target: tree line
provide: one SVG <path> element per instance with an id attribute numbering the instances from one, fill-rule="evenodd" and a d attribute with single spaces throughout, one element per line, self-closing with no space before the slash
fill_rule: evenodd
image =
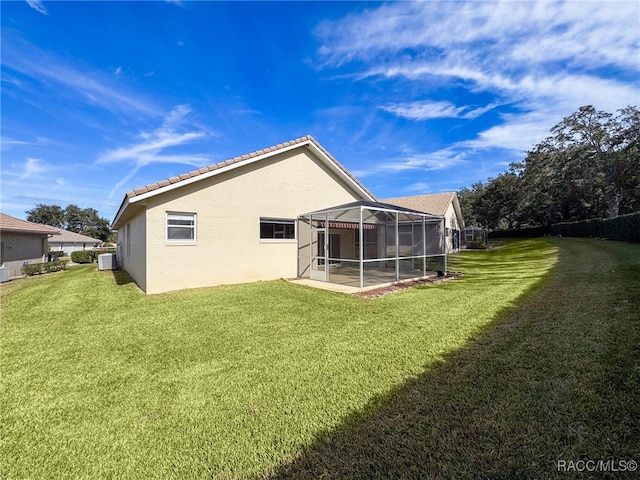
<path id="1" fill-rule="evenodd" d="M 614 114 L 596 110 L 593 106 L 584 106 L 550 129 L 551 135 L 529 151 L 522 162 L 512 163 L 507 171 L 495 177 L 460 190 L 458 194 L 466 223 L 484 226 L 491 230 L 514 229 L 595 218 L 614 218 L 619 215 L 640 210 L 640 111 L 636 105 L 619 110 Z"/>
<path id="2" fill-rule="evenodd" d="M 97 210 L 90 208 L 81 208 L 76 205 L 69 205 L 64 209 L 57 205 L 52 205 L 38 204 L 32 209 L 27 211 L 27 220 L 34 223 L 43 224 L 85 235 L 105 241 L 113 241 L 114 235 L 110 227 L 110 222 L 106 219 L 99 216 Z"/>

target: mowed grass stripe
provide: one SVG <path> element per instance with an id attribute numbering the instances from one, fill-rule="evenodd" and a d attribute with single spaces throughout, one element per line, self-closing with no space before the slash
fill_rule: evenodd
<path id="1" fill-rule="evenodd" d="M 467 252 L 452 260 L 453 269 L 466 272 L 460 280 L 405 291 L 374 300 L 360 299 L 276 281 L 145 296 L 121 276 L 95 271 L 95 267 L 75 267 L 69 271 L 27 280 L 2 297 L 1 457 L 3 478 L 177 478 L 246 477 L 267 475 L 314 446 L 318 437 L 341 428 L 362 413 L 385 405 L 387 394 L 441 365 L 515 305 L 539 286 L 557 260 L 557 247 L 542 239 L 507 243 L 489 252 Z"/>
<path id="2" fill-rule="evenodd" d="M 274 478 L 316 478 L 325 471 L 335 478 L 365 479 L 380 478 L 542 479 L 557 478 L 637 478 L 637 471 L 612 471 L 621 464 L 611 464 L 610 471 L 583 472 L 562 470 L 561 465 L 586 465 L 578 461 L 640 461 L 640 273 L 640 245 L 594 240 L 552 239 L 559 248 L 559 261 L 547 283 L 505 313 L 469 346 L 446 357 L 442 363 L 372 403 L 382 408 L 352 416 L 341 430 L 328 433 L 294 463 L 282 467 Z"/>

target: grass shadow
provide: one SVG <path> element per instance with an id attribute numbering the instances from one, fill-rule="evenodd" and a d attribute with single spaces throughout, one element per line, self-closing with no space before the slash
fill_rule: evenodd
<path id="1" fill-rule="evenodd" d="M 110 270 L 113 276 L 114 280 L 117 285 L 124 285 L 134 283 L 133 279 L 127 271 L 120 269 Z"/>
<path id="2" fill-rule="evenodd" d="M 630 327 L 640 305 L 639 295 L 627 299 L 616 320 L 606 325 L 601 317 L 624 289 L 611 289 L 612 278 L 603 278 L 589 291 L 571 290 L 571 269 L 579 261 L 590 262 L 596 254 L 561 249 L 557 265 L 546 283 L 537 288 L 514 308 L 507 308 L 464 349 L 444 357 L 441 363 L 385 395 L 373 399 L 363 410 L 350 416 L 336 429 L 319 435 L 315 443 L 298 457 L 283 465 L 268 478 L 275 479 L 302 478 L 348 479 L 409 478 L 489 478 L 494 479 L 595 478 L 582 472 L 561 470 L 562 461 L 637 459 L 640 452 L 639 428 L 640 382 L 637 373 L 640 357 L 638 332 Z M 602 471 L 596 472 L 598 478 L 637 478 L 634 471 Z M 623 378 L 623 384 L 612 384 L 611 371 L 616 372 L 616 382 Z M 620 338 L 620 330 L 628 332 L 625 339 Z"/>

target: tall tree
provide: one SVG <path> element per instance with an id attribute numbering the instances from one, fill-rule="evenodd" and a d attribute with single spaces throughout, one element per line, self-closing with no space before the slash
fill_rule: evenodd
<path id="1" fill-rule="evenodd" d="M 59 228 L 82 234 L 105 241 L 109 241 L 113 239 L 113 233 L 110 228 L 110 224 L 108 220 L 99 216 L 98 211 L 92 208 L 81 208 L 76 205 L 68 205 L 65 210 L 56 205 L 50 205 L 38 204 L 34 209 L 27 211 L 27 220 L 36 223 L 45 224 Z"/>
<path id="2" fill-rule="evenodd" d="M 461 189 L 461 199 L 471 211 L 465 218 L 484 219 L 480 223 L 493 229 L 510 227 L 548 225 L 558 222 L 600 217 L 612 218 L 623 213 L 629 213 L 640 209 L 640 110 L 636 106 L 624 108 L 613 114 L 597 110 L 592 106 L 584 106 L 564 119 L 552 128 L 550 136 L 535 146 L 520 163 L 512 164 L 510 170 L 482 184 L 476 184 L 470 189 Z"/>
<path id="3" fill-rule="evenodd" d="M 85 228 L 86 220 L 86 214 L 84 210 L 80 208 L 76 205 L 68 205 L 65 210 L 65 215 L 66 229 L 73 232 L 80 233 L 84 232 Z"/>
<path id="4" fill-rule="evenodd" d="M 64 228 L 66 224 L 65 219 L 65 212 L 59 205 L 52 205 L 38 204 L 32 209 L 27 211 L 27 221 L 40 224 L 44 224 L 59 228 Z"/>
<path id="5" fill-rule="evenodd" d="M 579 182 L 584 194 L 589 197 L 598 213 L 611 219 L 619 214 L 620 204 L 624 198 L 637 184 L 637 168 L 638 158 L 632 155 L 633 145 L 637 145 L 640 127 L 640 115 L 636 106 L 620 110 L 618 116 L 602 111 L 598 111 L 592 106 L 584 106 L 561 122 L 552 129 L 553 138 L 557 149 L 568 154 L 568 167 L 575 182 Z"/>
<path id="6" fill-rule="evenodd" d="M 521 181 L 518 175 L 513 170 L 499 175 L 498 177 L 489 180 L 482 198 L 482 202 L 485 210 L 486 222 L 489 228 L 512 229 L 519 227 L 520 223 L 520 205 L 521 201 L 520 188 Z"/>
<path id="7" fill-rule="evenodd" d="M 485 186 L 482 182 L 478 182 L 469 187 L 464 187 L 457 192 L 459 200 L 461 211 L 467 225 L 487 226 L 486 218 L 481 204 Z"/>
<path id="8" fill-rule="evenodd" d="M 636 107 L 628 107 L 619 111 L 612 137 L 612 141 L 615 147 L 615 152 L 610 161 L 605 168 L 605 174 L 613 186 L 611 194 L 612 200 L 609 213 L 611 217 L 618 213 L 629 213 L 640 209 L 640 110 Z"/>
<path id="9" fill-rule="evenodd" d="M 99 238 L 104 241 L 111 240 L 113 236 L 110 227 L 109 221 L 103 218 L 101 218 L 96 210 L 92 208 L 83 209 L 83 228 L 83 233 L 94 238 Z"/>
<path id="10" fill-rule="evenodd" d="M 544 224 L 560 221 L 578 220 L 595 217 L 614 217 L 619 214 L 621 205 L 634 205 L 638 187 L 638 157 L 637 152 L 640 127 L 640 116 L 637 107 L 629 107 L 619 111 L 618 116 L 597 110 L 592 106 L 584 106 L 551 129 L 551 136 L 536 146 L 526 157 L 521 170 L 525 203 L 522 207 L 533 223 Z"/>

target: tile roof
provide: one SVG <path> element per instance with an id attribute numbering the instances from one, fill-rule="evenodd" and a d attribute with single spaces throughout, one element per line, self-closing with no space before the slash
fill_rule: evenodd
<path id="1" fill-rule="evenodd" d="M 0 230 L 4 231 L 17 232 L 40 234 L 52 234 L 57 235 L 60 233 L 60 229 L 41 224 L 34 223 L 23 220 L 1 213 L 0 214 Z"/>
<path id="2" fill-rule="evenodd" d="M 135 197 L 161 188 L 169 185 L 178 183 L 185 180 L 238 163 L 269 153 L 284 149 L 284 148 L 307 142 L 311 142 L 328 157 L 349 177 L 369 195 L 373 198 L 376 197 L 363 185 L 345 168 L 316 140 L 310 134 L 293 140 L 282 143 L 239 156 L 234 157 L 225 161 L 221 162 L 195 170 L 135 189 L 126 193 L 126 198 L 131 199 Z"/>
<path id="3" fill-rule="evenodd" d="M 437 215 L 444 215 L 448 207 L 455 197 L 457 192 L 443 192 L 445 193 L 430 194 L 392 198 L 382 199 L 383 202 Z"/>

